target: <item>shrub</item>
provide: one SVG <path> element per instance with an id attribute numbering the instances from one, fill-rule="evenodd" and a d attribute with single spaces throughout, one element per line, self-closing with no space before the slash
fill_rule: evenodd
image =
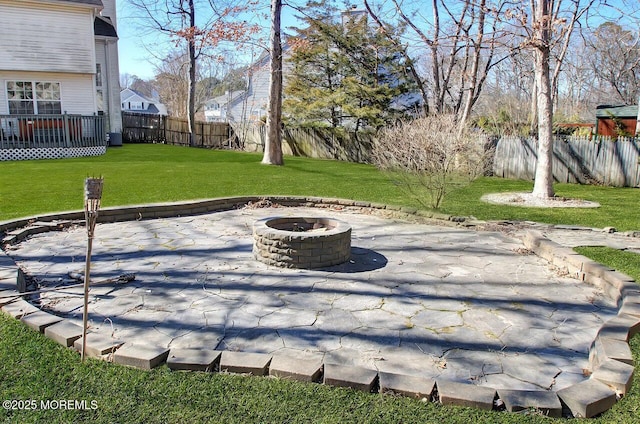
<path id="1" fill-rule="evenodd" d="M 390 175 L 392 179 L 423 206 L 438 209 L 447 193 L 472 181 L 486 172 L 493 154 L 493 149 L 488 147 L 487 138 L 483 131 L 471 129 L 468 125 L 460 127 L 452 115 L 437 115 L 406 121 L 382 130 L 373 146 L 372 158 L 375 165 Z"/>

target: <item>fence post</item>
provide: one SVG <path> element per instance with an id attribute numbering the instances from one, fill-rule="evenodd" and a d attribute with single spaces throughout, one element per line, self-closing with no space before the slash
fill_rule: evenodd
<path id="1" fill-rule="evenodd" d="M 66 111 L 63 115 L 63 117 L 64 139 L 66 147 L 71 147 L 70 133 L 69 122 L 69 117 L 67 112 Z"/>
<path id="2" fill-rule="evenodd" d="M 167 127 L 168 116 L 161 116 L 162 128 L 162 138 L 163 136 L 162 144 L 166 144 L 167 140 L 167 132 L 166 125 Z"/>

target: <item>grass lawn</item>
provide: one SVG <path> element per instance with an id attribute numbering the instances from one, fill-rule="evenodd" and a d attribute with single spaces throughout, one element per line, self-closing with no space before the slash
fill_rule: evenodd
<path id="1" fill-rule="evenodd" d="M 101 157 L 0 163 L 0 220 L 50 211 L 79 210 L 83 207 L 83 183 L 87 176 L 103 176 L 105 180 L 103 205 L 107 206 L 243 195 L 317 195 L 372 200 L 396 204 L 403 204 L 403 194 L 372 166 L 292 157 L 286 159 L 286 167 L 265 166 L 260 163 L 261 155 L 255 154 L 207 150 L 161 145 L 126 145 L 121 148 L 110 148 L 107 154 Z"/>
<path id="2" fill-rule="evenodd" d="M 482 411 L 468 408 L 443 407 L 435 403 L 426 404 L 414 399 L 370 394 L 353 390 L 265 378 L 215 374 L 171 372 L 166 366 L 147 372 L 94 360 L 81 364 L 78 355 L 29 329 L 16 320 L 0 315 L 0 395 L 3 399 L 40 400 L 66 399 L 96 401 L 96 410 L 68 411 L 61 410 L 7 411 L 0 407 L 0 420 L 12 423 L 62 423 L 81 422 L 104 423 L 176 423 L 227 422 L 248 423 L 263 422 L 284 423 L 442 423 L 546 423 L 567 421 L 547 419 L 541 416 Z M 636 423 L 640 396 L 637 383 L 627 397 L 598 419 L 585 421 L 592 423 Z M 635 360 L 640 360 L 640 340 L 636 337 L 632 342 Z"/>
<path id="3" fill-rule="evenodd" d="M 258 154 L 206 150 L 162 145 L 126 145 L 121 148 L 110 148 L 105 156 L 61 160 L 0 162 L 0 221 L 46 212 L 83 209 L 83 180 L 88 176 L 105 176 L 103 205 L 107 206 L 243 195 L 306 195 L 336 197 L 418 207 L 418 203 L 408 198 L 403 191 L 372 166 L 334 161 L 287 157 L 285 167 L 272 167 L 259 164 L 262 156 Z M 486 219 L 508 219 L 570 224 L 600 227 L 614 226 L 619 230 L 640 230 L 640 190 L 561 184 L 555 185 L 558 196 L 575 197 L 598 202 L 603 206 L 596 209 L 545 209 L 490 205 L 479 200 L 482 194 L 503 191 L 531 191 L 533 183 L 492 178 L 483 178 L 464 188 L 454 192 L 444 201 L 442 212 Z"/>
<path id="4" fill-rule="evenodd" d="M 602 207 L 595 208 L 529 208 L 488 204 L 480 201 L 480 197 L 485 193 L 506 192 L 530 192 L 533 187 L 533 182 L 509 180 L 494 178 L 483 178 L 464 188 L 456 191 L 446 198 L 442 208 L 444 212 L 465 216 L 474 216 L 480 219 L 493 220 L 497 219 L 514 220 L 525 220 L 549 223 L 558 223 L 600 228 L 613 226 L 619 231 L 640 230 L 640 188 L 618 188 L 599 186 L 584 186 L 573 184 L 558 184 L 554 186 L 557 196 L 569 198 L 575 198 L 598 202 Z"/>
<path id="5" fill-rule="evenodd" d="M 53 400 L 64 399 L 96 401 L 96 410 L 58 410 L 12 411 L 0 408 L 0 420 L 7 422 L 130 422 L 173 423 L 196 422 L 337 422 L 506 423 L 532 423 L 565 422 L 534 415 L 500 413 L 427 404 L 410 399 L 376 395 L 343 389 L 269 379 L 211 374 L 171 372 L 165 366 L 146 372 L 93 360 L 81 364 L 77 354 L 61 347 L 10 318 L 0 315 L 0 398 L 19 400 Z M 418 206 L 405 198 L 403 193 L 374 168 L 365 165 L 287 157 L 285 168 L 260 165 L 260 155 L 231 152 L 219 152 L 159 145 L 125 145 L 99 157 L 50 161 L 0 162 L 0 221 L 52 211 L 81 209 L 84 177 L 102 175 L 105 179 L 104 204 L 108 206 L 250 194 L 283 194 L 339 197 L 413 206 Z M 472 215 L 482 219 L 514 219 L 601 227 L 613 226 L 620 230 L 640 230 L 640 190 L 567 185 L 557 185 L 558 195 L 598 201 L 603 207 L 593 210 L 559 210 L 520 208 L 490 205 L 478 201 L 481 194 L 500 191 L 530 191 L 532 183 L 486 178 L 452 194 L 443 205 L 443 212 L 461 215 Z M 640 377 L 636 376 L 632 390 L 622 401 L 591 423 L 636 423 L 640 412 Z M 581 253 L 640 279 L 640 255 L 600 248 L 583 248 Z M 640 337 L 630 341 L 636 364 L 640 359 Z"/>

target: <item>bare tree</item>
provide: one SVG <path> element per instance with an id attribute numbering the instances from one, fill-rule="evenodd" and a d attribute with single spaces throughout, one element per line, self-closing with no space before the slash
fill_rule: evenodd
<path id="1" fill-rule="evenodd" d="M 528 11 L 524 6 L 511 15 L 511 19 L 525 37 L 521 45 L 532 49 L 534 53 L 534 70 L 535 80 L 532 111 L 536 116 L 538 145 L 536 169 L 534 182 L 533 195 L 540 198 L 550 198 L 554 196 L 553 179 L 553 104 L 562 65 L 566 56 L 575 27 L 593 4 L 595 0 L 571 0 L 567 2 L 560 0 L 530 0 Z M 564 8 L 565 4 L 569 4 L 569 8 Z"/>
<path id="2" fill-rule="evenodd" d="M 388 29 L 388 25 L 383 22 L 373 10 L 367 0 L 364 0 L 364 6 L 369 14 L 374 20 L 383 33 L 390 41 L 401 53 L 405 61 L 407 69 L 411 78 L 413 79 L 420 93 L 422 100 L 422 110 L 425 115 L 429 114 L 429 99 L 427 89 L 414 63 L 408 52 L 407 46 L 403 45 L 401 40 L 397 38 L 394 34 L 390 33 Z"/>
<path id="3" fill-rule="evenodd" d="M 205 0 L 130 0 L 131 4 L 143 13 L 143 18 L 149 28 L 169 36 L 176 46 L 183 46 L 187 52 L 188 72 L 187 118 L 189 122 L 190 138 L 190 146 L 195 144 L 196 84 L 198 59 L 212 49 L 227 41 L 237 43 L 246 42 L 249 36 L 259 31 L 258 27 L 247 22 L 236 20 L 239 15 L 246 11 L 250 5 L 256 5 L 251 1 L 238 0 L 238 4 L 232 3 L 236 0 L 223 1 Z"/>
<path id="4" fill-rule="evenodd" d="M 546 198 L 554 196 L 552 168 L 553 160 L 553 134 L 552 121 L 553 117 L 552 88 L 550 69 L 551 34 L 552 20 L 551 12 L 552 0 L 538 0 L 537 4 L 531 3 L 532 11 L 535 18 L 531 43 L 535 51 L 535 83 L 537 103 L 538 149 L 533 195 L 537 197 Z"/>
<path id="5" fill-rule="evenodd" d="M 426 63 L 431 71 L 425 74 L 431 90 L 432 111 L 451 111 L 462 124 L 469 118 L 472 108 L 477 102 L 491 70 L 499 64 L 527 50 L 533 51 L 534 81 L 531 88 L 532 115 L 536 116 L 534 128 L 538 135 L 539 147 L 534 193 L 538 197 L 553 197 L 552 158 L 552 137 L 553 105 L 559 89 L 559 82 L 563 64 L 569 50 L 571 38 L 584 22 L 584 18 L 596 0 L 531 0 L 527 3 L 504 0 L 462 0 L 454 1 L 432 0 L 428 3 L 394 0 L 381 0 L 385 6 L 377 8 L 369 7 L 375 21 L 383 31 L 388 27 L 380 14 L 404 24 L 418 37 L 414 42 L 414 52 L 425 52 Z M 431 14 L 430 19 L 424 19 L 426 13 Z M 607 5 L 606 0 L 601 0 L 602 5 Z"/>
<path id="6" fill-rule="evenodd" d="M 406 43 L 412 47 L 406 54 L 414 57 L 412 64 L 422 59 L 428 70 L 423 75 L 419 85 L 423 99 L 427 104 L 424 109 L 434 113 L 453 113 L 461 124 L 466 122 L 479 98 L 490 71 L 493 67 L 514 54 L 513 49 L 501 49 L 503 34 L 501 25 L 503 10 L 509 2 L 504 1 L 490 2 L 486 0 L 460 0 L 456 1 L 432 0 L 428 3 L 420 2 L 401 2 L 397 0 L 382 0 L 376 8 L 371 0 L 365 0 L 365 6 L 380 29 L 391 36 L 391 21 L 408 28 L 411 35 L 404 35 L 402 40 L 396 40 L 397 44 Z M 418 71 L 410 72 L 419 80 Z"/>
<path id="7" fill-rule="evenodd" d="M 139 78 L 135 75 L 134 75 L 127 73 L 123 73 L 125 74 L 120 74 L 119 78 L 120 88 L 122 90 L 126 88 L 129 88 L 134 81 Z"/>
<path id="8" fill-rule="evenodd" d="M 599 94 L 598 80 L 590 65 L 588 58 L 590 54 L 581 37 L 575 37 L 563 62 L 563 67 L 558 84 L 558 91 L 554 100 L 554 114 L 560 113 L 569 119 L 576 120 L 593 120 L 595 112 L 595 107 L 598 103 Z"/>
<path id="9" fill-rule="evenodd" d="M 270 66 L 269 97 L 266 127 L 266 139 L 262 164 L 283 165 L 282 140 L 282 102 L 283 80 L 282 72 L 283 68 L 282 61 L 281 26 L 281 22 L 282 0 L 271 0 L 271 22 L 270 45 Z"/>
<path id="10" fill-rule="evenodd" d="M 153 97 L 154 86 L 153 81 L 147 80 L 142 79 L 135 75 L 126 73 L 120 75 L 120 82 L 121 90 L 129 88 L 137 92 L 149 97 Z"/>
<path id="11" fill-rule="evenodd" d="M 604 95 L 626 104 L 635 104 L 640 94 L 640 34 L 613 22 L 604 22 L 590 36 L 585 38 L 588 53 L 586 57 L 591 69 L 598 80 L 602 82 Z"/>
<path id="12" fill-rule="evenodd" d="M 189 79 L 187 54 L 181 50 L 177 50 L 169 53 L 155 68 L 155 84 L 162 102 L 166 105 L 170 115 L 185 119 L 189 117 Z"/>
<path id="13" fill-rule="evenodd" d="M 155 77 L 153 81 L 145 82 L 146 86 L 140 93 L 154 98 L 153 90 L 157 91 L 157 95 L 168 108 L 170 115 L 185 119 L 188 119 L 189 109 L 189 64 L 188 55 L 182 50 L 173 50 L 155 66 Z M 200 63 L 197 68 L 195 89 L 193 93 L 194 105 L 196 116 L 202 119 L 203 117 L 200 113 L 205 102 L 209 98 L 214 85 L 220 81 L 218 77 L 224 72 L 228 72 L 226 64 L 221 64 L 214 60 L 210 60 L 206 57 L 200 59 Z M 133 89 L 138 86 L 134 82 Z"/>

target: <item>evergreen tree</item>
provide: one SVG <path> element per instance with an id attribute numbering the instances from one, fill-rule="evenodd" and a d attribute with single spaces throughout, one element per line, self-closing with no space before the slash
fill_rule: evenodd
<path id="1" fill-rule="evenodd" d="M 335 19 L 338 11 L 324 0 L 307 4 L 307 16 L 301 18 L 307 26 L 295 29 L 297 34 L 289 40 L 292 52 L 289 62 L 290 70 L 285 90 L 284 107 L 288 123 L 306 126 L 344 128 L 357 131 L 364 128 L 379 128 L 402 116 L 412 105 L 402 104 L 401 97 L 414 89 L 406 75 L 402 54 L 384 36 L 367 25 L 366 13 L 353 10 L 342 13 L 342 20 Z"/>

